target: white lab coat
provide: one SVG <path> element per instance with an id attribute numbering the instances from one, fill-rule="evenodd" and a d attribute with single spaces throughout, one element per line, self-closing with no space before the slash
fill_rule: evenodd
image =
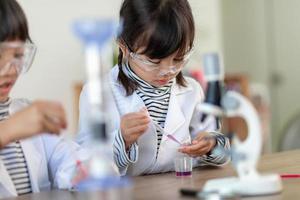
<path id="1" fill-rule="evenodd" d="M 71 179 L 73 175 L 75 164 L 74 153 L 80 150 L 80 146 L 73 142 L 66 143 L 63 139 L 53 135 L 44 134 L 20 141 L 24 154 L 28 169 L 32 190 L 33 192 L 37 192 L 49 190 L 55 188 L 67 189 L 71 188 Z M 5 198 L 9 197 L 18 196 L 14 185 L 3 163 L 2 159 L 0 159 L 0 198 Z M 19 107 L 17 110 L 24 106 L 24 101 L 20 101 L 20 105 L 16 104 L 16 101 L 13 101 L 15 106 Z"/>
<path id="2" fill-rule="evenodd" d="M 156 129 L 153 121 L 151 121 L 148 130 L 137 140 L 138 148 L 138 158 L 136 162 L 131 164 L 125 168 L 119 168 L 121 175 L 135 175 L 148 174 L 171 171 L 175 170 L 173 160 L 178 154 L 179 145 L 173 141 L 168 139 L 164 134 L 162 138 L 157 159 L 156 160 L 157 138 Z M 190 128 L 192 121 L 198 122 L 196 120 L 192 120 L 193 116 L 199 116 L 195 108 L 197 103 L 203 101 L 204 97 L 203 92 L 199 84 L 193 79 L 186 77 L 187 83 L 187 87 L 181 87 L 176 84 L 172 86 L 168 112 L 167 115 L 164 129 L 166 133 L 171 134 L 181 142 L 191 142 L 191 135 L 189 129 Z M 117 65 L 110 71 L 110 85 L 113 91 L 114 100 L 111 101 L 111 103 L 108 114 L 112 117 L 113 136 L 117 134 L 120 126 L 120 117 L 126 113 L 139 111 L 145 105 L 142 99 L 134 92 L 131 96 L 126 96 L 124 87 L 118 82 L 117 78 L 119 71 Z M 87 91 L 87 87 L 84 87 L 80 98 L 80 110 L 78 142 L 81 144 L 85 143 L 88 134 L 87 113 L 89 113 Z M 208 131 L 215 131 L 215 123 L 211 123 L 206 129 Z"/>

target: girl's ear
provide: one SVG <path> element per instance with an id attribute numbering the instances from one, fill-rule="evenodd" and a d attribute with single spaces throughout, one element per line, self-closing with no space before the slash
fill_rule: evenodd
<path id="1" fill-rule="evenodd" d="M 118 43 L 117 41 L 119 48 L 120 48 L 122 52 L 124 57 L 127 57 L 129 55 L 129 51 L 127 47 L 126 46 L 123 41 L 119 40 L 118 39 Z"/>

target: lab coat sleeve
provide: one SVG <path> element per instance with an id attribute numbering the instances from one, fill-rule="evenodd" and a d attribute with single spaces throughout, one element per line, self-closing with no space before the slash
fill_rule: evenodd
<path id="1" fill-rule="evenodd" d="M 196 165 L 206 165 L 221 166 L 226 164 L 230 161 L 230 157 L 226 154 L 230 148 L 230 144 L 228 138 L 225 137 L 222 133 L 216 132 L 209 132 L 216 140 L 216 145 L 213 150 L 212 150 L 207 154 L 195 159 Z M 226 151 L 222 151 L 223 148 Z"/>
<path id="2" fill-rule="evenodd" d="M 45 147 L 45 151 L 47 159 L 49 173 L 49 177 L 52 183 L 52 188 L 67 189 L 71 189 L 72 185 L 71 183 L 73 178 L 76 167 L 76 160 L 78 159 L 82 160 L 86 160 L 85 155 L 87 156 L 83 149 L 77 144 L 72 141 L 66 141 L 59 137 L 52 135 L 43 135 L 42 138 Z"/>
<path id="3" fill-rule="evenodd" d="M 196 135 L 202 132 L 208 132 L 211 136 L 212 137 L 216 139 L 216 144 L 213 150 L 212 150 L 206 155 L 201 156 L 196 159 L 195 160 L 195 165 L 208 165 L 221 166 L 226 164 L 230 161 L 230 157 L 226 154 L 230 148 L 230 143 L 228 138 L 221 133 L 220 133 L 218 129 L 217 124 L 218 123 L 216 118 L 212 116 L 208 116 L 206 120 L 201 124 L 203 125 L 199 125 L 200 121 L 201 120 L 196 120 L 198 121 L 191 125 L 195 128 L 189 128 L 194 131 L 191 131 L 191 135 L 192 139 L 196 137 Z M 200 115 L 196 113 L 197 117 L 197 119 L 200 119 Z M 224 151 L 220 150 L 222 149 L 226 151 Z"/>
<path id="4" fill-rule="evenodd" d="M 88 103 L 87 88 L 88 87 L 84 86 L 80 95 L 79 115 L 78 129 L 79 131 L 77 135 L 77 143 L 81 145 L 83 145 L 87 143 L 88 141 L 92 141 L 90 139 L 91 134 L 89 134 L 88 115 L 90 111 L 89 112 Z"/>
<path id="5" fill-rule="evenodd" d="M 208 114 L 203 122 L 199 121 L 201 120 L 203 114 L 197 106 L 196 107 L 193 114 L 190 125 L 190 129 L 191 137 L 192 139 L 196 137 L 196 135 L 202 132 L 209 132 L 211 136 L 215 138 L 216 140 L 216 145 L 213 150 L 212 150 L 206 155 L 201 156 L 195 159 L 194 160 L 194 165 L 198 166 L 201 165 L 206 165 L 221 166 L 226 164 L 230 161 L 230 157 L 224 152 L 226 151 L 218 151 L 218 149 L 222 149 L 229 150 L 230 146 L 229 139 L 219 132 L 220 126 L 219 120 L 214 116 Z M 195 87 L 199 95 L 199 100 L 198 105 L 201 105 L 200 104 L 204 98 L 204 94 L 199 84 L 198 83 Z"/>
<path id="6" fill-rule="evenodd" d="M 134 163 L 137 161 L 138 157 L 138 147 L 137 143 L 134 143 L 130 148 L 128 151 L 126 151 L 125 144 L 124 140 L 120 131 L 118 130 L 116 134 L 115 133 L 115 137 L 116 135 L 113 147 L 114 153 L 114 158 L 115 162 L 119 169 L 119 172 L 121 176 L 125 175 L 129 164 Z"/>

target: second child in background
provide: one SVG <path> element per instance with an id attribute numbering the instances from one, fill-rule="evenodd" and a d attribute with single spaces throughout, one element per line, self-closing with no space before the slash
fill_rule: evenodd
<path id="1" fill-rule="evenodd" d="M 71 189 L 74 171 L 76 167 L 76 161 L 74 157 L 81 149 L 78 145 L 72 142 L 67 143 L 61 138 L 57 136 L 67 126 L 65 113 L 61 104 L 57 102 L 45 101 L 35 101 L 31 103 L 23 99 L 11 99 L 10 93 L 14 85 L 21 74 L 28 71 L 34 58 L 36 46 L 31 42 L 25 14 L 16 0 L 0 0 L 0 199 L 3 198 L 13 197 L 35 192 L 48 191 L 52 189 Z"/>

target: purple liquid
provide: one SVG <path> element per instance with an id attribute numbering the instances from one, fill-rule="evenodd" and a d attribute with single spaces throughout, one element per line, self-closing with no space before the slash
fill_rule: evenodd
<path id="1" fill-rule="evenodd" d="M 190 171 L 186 172 L 176 172 L 176 176 L 178 177 L 187 176 L 191 176 L 192 174 L 192 172 Z"/>

